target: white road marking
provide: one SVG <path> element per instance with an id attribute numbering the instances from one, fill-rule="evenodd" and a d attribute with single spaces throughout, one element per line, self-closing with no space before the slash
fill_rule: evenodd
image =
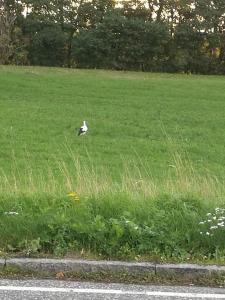
<path id="1" fill-rule="evenodd" d="M 156 292 L 147 292 L 146 294 L 150 296 L 170 297 L 188 298 L 193 298 L 210 299 L 225 299 L 225 295 L 223 294 L 215 294 L 191 293 L 172 292 L 160 292 L 154 291 Z"/>
<path id="2" fill-rule="evenodd" d="M 191 298 L 214 299 L 225 299 L 225 294 L 215 294 L 203 293 L 173 292 L 151 291 L 134 291 L 114 289 L 102 289 L 74 288 L 67 288 L 45 287 L 35 287 L 29 286 L 31 287 L 21 286 L 0 286 L 0 291 L 16 291 L 43 292 L 67 293 L 90 294 L 106 294 L 129 295 L 134 295 L 151 296 L 166 297 Z"/>

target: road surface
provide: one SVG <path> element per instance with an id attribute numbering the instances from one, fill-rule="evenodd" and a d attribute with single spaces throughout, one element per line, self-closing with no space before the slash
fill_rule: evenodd
<path id="1" fill-rule="evenodd" d="M 103 300 L 101 299 L 110 300 L 150 300 L 148 299 L 157 300 L 159 299 L 164 300 L 180 300 L 202 299 L 206 300 L 211 299 L 225 299 L 225 289 L 219 288 L 187 287 L 145 285 L 110 284 L 79 282 L 53 280 L 0 280 L 0 300 L 12 300 L 16 299 L 27 300 L 93 300 Z"/>

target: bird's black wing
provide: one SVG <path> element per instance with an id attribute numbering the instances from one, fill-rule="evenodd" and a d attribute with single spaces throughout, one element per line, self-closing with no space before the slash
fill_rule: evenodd
<path id="1" fill-rule="evenodd" d="M 82 134 L 84 132 L 83 127 L 80 127 L 78 134 L 78 136 Z"/>

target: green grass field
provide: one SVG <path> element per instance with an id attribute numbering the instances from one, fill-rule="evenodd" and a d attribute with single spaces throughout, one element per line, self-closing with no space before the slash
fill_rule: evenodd
<path id="1" fill-rule="evenodd" d="M 147 256 L 164 254 L 166 258 L 177 255 L 174 248 L 179 248 L 177 256 L 185 259 L 195 247 L 199 256 L 210 257 L 221 250 L 217 246 L 211 247 L 208 239 L 200 242 L 196 226 L 206 212 L 218 206 L 223 208 L 225 193 L 224 187 L 225 171 L 225 140 L 224 136 L 225 120 L 225 90 L 224 77 L 101 71 L 93 70 L 76 70 L 30 67 L 12 67 L 0 66 L 0 190 L 2 219 L 0 248 L 4 251 L 18 251 L 25 249 L 42 250 L 61 254 L 68 250 L 77 251 L 84 249 L 88 252 L 101 254 L 107 257 L 133 257 L 140 253 Z M 170 221 L 175 236 L 168 236 L 162 249 L 156 242 L 145 248 L 146 240 L 160 232 L 167 228 Z M 132 228 L 126 228 L 128 223 L 142 231 L 138 234 L 145 236 L 143 241 L 133 242 Z M 86 136 L 78 137 L 76 132 L 84 119 L 88 122 L 89 130 Z M 72 201 L 66 194 L 73 191 L 77 193 L 79 201 Z M 8 211 L 19 211 L 19 216 L 3 215 Z M 165 228 L 160 225 L 159 219 L 165 219 Z M 69 226 L 76 214 L 76 221 L 73 226 Z M 107 249 L 100 249 L 104 240 Z M 134 244 L 142 245 L 141 250 L 135 248 Z M 118 239 L 122 245 L 117 249 Z M 154 239 L 163 240 L 162 235 Z M 149 232 L 144 231 L 145 226 L 149 228 Z M 63 235 L 71 237 L 64 240 Z M 42 237 L 43 232 L 49 233 Z M 95 228 L 91 234 L 90 228 Z M 83 226 L 82 222 L 90 225 Z"/>

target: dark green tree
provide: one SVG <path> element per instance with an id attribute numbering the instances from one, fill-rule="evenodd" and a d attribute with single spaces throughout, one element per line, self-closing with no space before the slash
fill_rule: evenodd
<path id="1" fill-rule="evenodd" d="M 30 46 L 30 53 L 29 57 L 31 64 L 35 65 L 52 66 L 64 66 L 65 56 L 66 39 L 64 34 L 61 29 L 58 25 L 50 26 L 45 26 L 40 30 L 34 34 Z"/>
<path id="2" fill-rule="evenodd" d="M 103 22 L 99 24 L 96 28 L 81 31 L 78 36 L 74 39 L 73 50 L 75 60 L 80 67 L 112 68 L 117 69 L 127 69 L 150 70 L 154 70 L 156 66 L 156 61 L 164 56 L 164 46 L 167 42 L 169 37 L 167 29 L 165 25 L 154 22 L 145 22 L 144 20 L 127 18 L 118 11 L 118 13 L 113 13 L 104 18 Z"/>
<path id="3" fill-rule="evenodd" d="M 73 38 L 81 29 L 96 26 L 94 25 L 102 20 L 104 15 L 107 10 L 113 8 L 115 4 L 114 0 L 61 0 L 23 0 L 24 7 L 26 7 L 27 15 L 25 27 L 25 31 L 31 43 L 30 51 L 34 52 L 34 47 L 38 45 L 36 37 L 40 35 L 42 40 L 45 40 L 45 45 L 47 37 L 50 37 L 49 33 L 56 34 L 55 38 L 51 37 L 51 43 L 56 43 L 59 47 L 59 37 L 62 37 L 62 43 L 65 43 L 64 52 L 64 61 L 63 65 L 70 67 L 72 66 L 71 55 L 71 47 Z M 44 47 L 40 47 L 39 50 L 44 52 L 37 57 L 43 57 L 47 55 Z M 32 41 L 34 37 L 36 41 Z M 31 58 L 35 56 L 31 54 Z M 42 28 L 46 26 L 46 29 Z M 57 35 L 58 28 L 59 30 Z"/>

